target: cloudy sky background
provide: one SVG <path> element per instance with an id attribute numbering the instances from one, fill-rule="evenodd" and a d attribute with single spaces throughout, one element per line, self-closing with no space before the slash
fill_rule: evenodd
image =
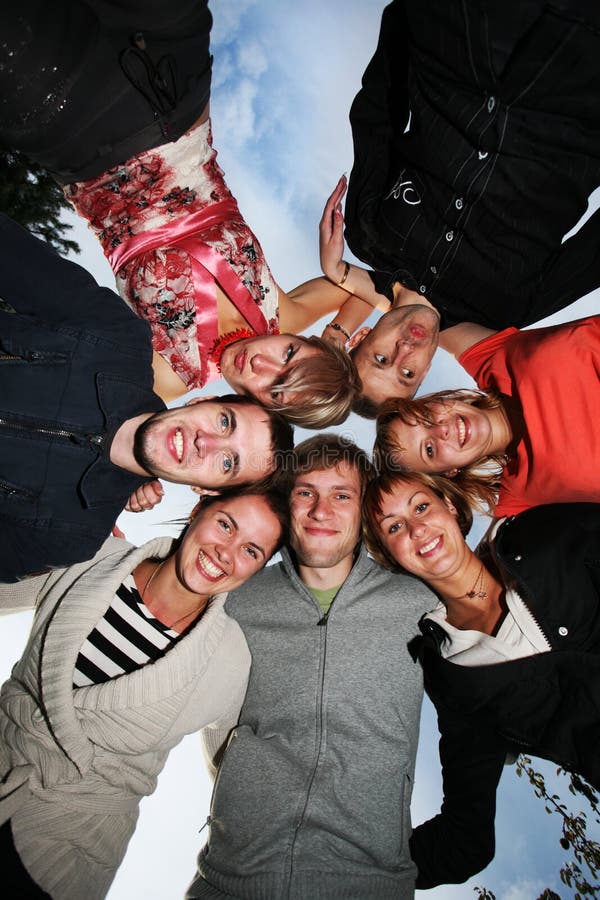
<path id="1" fill-rule="evenodd" d="M 352 149 L 347 114 L 363 70 L 375 48 L 383 3 L 378 0 L 307 0 L 303 4 L 274 0 L 219 0 L 210 4 L 215 18 L 212 40 L 214 59 L 212 111 L 214 141 L 229 184 L 245 216 L 261 242 L 276 279 L 286 290 L 318 273 L 318 223 L 324 202 L 342 172 L 352 169 Z M 197 834 L 209 814 L 210 784 L 203 766 L 198 736 L 190 736 L 172 753 L 155 794 L 142 803 L 140 824 L 109 895 L 110 900 L 174 900 L 181 897 L 194 872 L 194 860 L 205 836 Z M 560 822 L 556 816 L 547 816 L 541 803 L 509 766 L 504 774 L 499 792 L 496 859 L 489 868 L 466 885 L 442 887 L 420 896 L 443 900 L 473 896 L 472 885 L 486 885 L 501 900 L 533 900 L 548 886 L 565 898 L 571 895 L 558 879 L 558 871 L 565 857 L 558 844 Z M 414 825 L 438 812 L 441 796 L 435 715 L 427 699 L 424 706 L 412 815 Z M 166 499 L 156 510 L 143 516 L 123 515 L 119 523 L 129 538 L 138 544 L 160 533 L 175 533 L 175 529 L 159 523 L 186 515 L 195 498 L 187 488 L 169 485 Z M 29 619 L 24 615 L 4 618 L 0 638 L 0 675 L 6 677 L 23 644 Z M 466 373 L 440 350 L 421 392 L 473 384 Z M 112 287 L 115 281 L 92 235 L 77 223 L 75 236 L 84 251 L 78 259 L 102 283 Z M 353 416 L 336 429 L 370 451 L 373 440 L 373 425 Z M 595 292 L 552 319 L 552 323 L 597 312 L 599 296 Z M 225 392 L 225 382 L 217 382 L 198 394 Z M 553 773 L 553 767 L 540 764 L 541 771 Z M 324 322 L 309 330 L 320 334 Z M 310 434 L 297 429 L 297 440 Z"/>

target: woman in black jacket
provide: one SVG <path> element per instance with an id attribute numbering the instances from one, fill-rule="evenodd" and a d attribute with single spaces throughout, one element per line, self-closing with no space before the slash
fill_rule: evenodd
<path id="1" fill-rule="evenodd" d="M 419 869 L 417 888 L 464 881 L 487 865 L 494 856 L 495 794 L 506 756 L 523 751 L 552 761 L 585 777 L 596 789 L 600 789 L 600 762 L 597 751 L 600 734 L 600 508 L 598 504 L 567 504 L 536 507 L 500 523 L 485 561 L 471 551 L 464 539 L 472 517 L 453 490 L 452 481 L 413 474 L 380 477 L 370 485 L 365 501 L 366 542 L 377 560 L 390 569 L 408 571 L 424 579 L 440 598 L 438 606 L 421 620 L 422 637 L 417 648 L 423 666 L 426 688 L 438 712 L 444 797 L 440 813 L 414 830 L 410 848 Z"/>

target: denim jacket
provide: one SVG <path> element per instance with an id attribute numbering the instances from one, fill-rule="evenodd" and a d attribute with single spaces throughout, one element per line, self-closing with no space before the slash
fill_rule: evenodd
<path id="1" fill-rule="evenodd" d="M 129 496 L 145 479 L 113 464 L 109 458 L 111 440 L 124 421 L 143 413 L 164 409 L 164 404 L 153 392 L 152 353 L 149 328 L 133 314 L 113 291 L 100 287 L 82 267 L 60 258 L 51 248 L 2 215 L 0 222 L 2 249 L 0 275 L 0 581 L 11 582 L 25 575 L 91 558 L 105 539 Z"/>

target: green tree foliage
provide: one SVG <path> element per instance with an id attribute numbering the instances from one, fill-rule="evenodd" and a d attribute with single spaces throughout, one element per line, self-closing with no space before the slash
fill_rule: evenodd
<path id="1" fill-rule="evenodd" d="M 529 757 L 520 755 L 516 764 L 516 773 L 519 777 L 528 779 L 533 788 L 535 794 L 544 804 L 546 812 L 550 815 L 556 814 L 562 819 L 560 843 L 561 848 L 572 856 L 560 867 L 559 876 L 562 883 L 573 891 L 574 900 L 581 900 L 585 897 L 600 898 L 600 885 L 597 880 L 600 870 L 600 845 L 587 835 L 588 817 L 600 825 L 600 816 L 599 797 L 593 788 L 581 777 L 558 768 L 556 773 L 568 779 L 568 791 L 580 803 L 584 801 L 589 807 L 591 812 L 580 811 L 572 812 L 557 794 L 549 792 L 544 776 L 534 769 Z M 496 900 L 495 893 L 484 887 L 474 887 L 478 900 Z M 547 887 L 536 900 L 561 900 L 560 896 Z"/>
<path id="2" fill-rule="evenodd" d="M 71 208 L 60 187 L 46 171 L 36 164 L 28 161 L 23 155 L 0 146 L 0 210 L 49 243 L 60 253 L 64 255 L 70 251 L 79 252 L 79 247 L 75 241 L 67 239 L 64 234 L 73 227 L 60 220 L 62 212 Z"/>

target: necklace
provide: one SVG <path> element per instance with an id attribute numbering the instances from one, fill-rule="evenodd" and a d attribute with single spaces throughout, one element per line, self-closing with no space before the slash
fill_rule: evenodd
<path id="1" fill-rule="evenodd" d="M 480 569 L 476 579 L 471 589 L 463 595 L 461 595 L 472 599 L 476 598 L 483 600 L 488 597 L 488 592 L 483 588 L 485 568 L 482 562 Z"/>
<path id="2" fill-rule="evenodd" d="M 151 583 L 167 560 L 166 558 L 157 565 L 148 578 L 141 592 L 140 599 L 144 602 L 144 597 Z M 193 614 L 198 614 L 203 610 L 197 609 L 192 609 L 171 623 L 162 622 L 165 626 L 172 630 L 177 625 Z M 205 607 L 212 598 L 211 596 L 206 602 Z"/>
<path id="3" fill-rule="evenodd" d="M 219 372 L 221 372 L 221 367 L 220 362 L 224 351 L 228 345 L 243 339 L 256 336 L 256 333 L 246 328 L 239 328 L 218 337 L 215 341 L 210 351 L 209 355 L 217 367 Z"/>
<path id="4" fill-rule="evenodd" d="M 151 573 L 146 582 L 142 590 L 140 597 L 143 602 L 144 597 L 150 585 L 154 578 L 158 573 L 166 561 L 166 559 L 161 561 Z"/>

